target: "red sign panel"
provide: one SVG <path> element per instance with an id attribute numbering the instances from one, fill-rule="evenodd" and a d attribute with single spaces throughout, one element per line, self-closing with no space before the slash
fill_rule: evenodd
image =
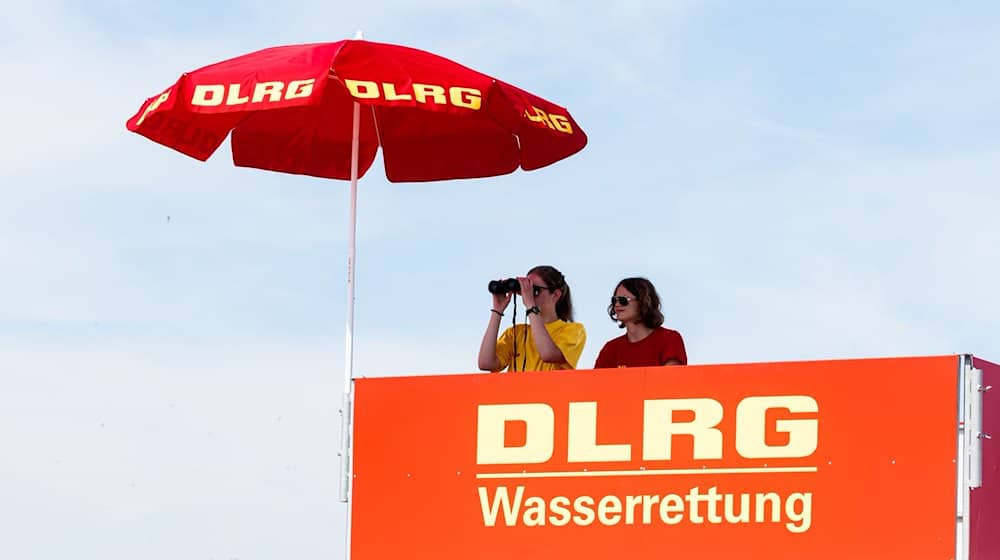
<path id="1" fill-rule="evenodd" d="M 703 366 L 508 374 L 483 374 L 362 379 L 356 380 L 352 522 L 352 559 L 529 558 L 757 558 L 780 559 L 951 558 L 955 552 L 957 356 L 938 357 Z"/>

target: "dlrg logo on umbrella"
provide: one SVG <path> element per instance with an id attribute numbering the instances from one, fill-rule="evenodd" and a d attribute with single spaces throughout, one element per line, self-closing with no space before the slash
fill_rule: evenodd
<path id="1" fill-rule="evenodd" d="M 412 83 L 412 93 L 398 92 L 395 84 L 386 82 L 380 84 L 373 81 L 348 79 L 344 78 L 343 83 L 353 97 L 357 99 L 369 99 L 374 100 L 381 99 L 388 102 L 395 101 L 412 101 L 423 104 L 450 105 L 475 110 L 480 110 L 482 102 L 482 92 L 478 89 L 467 87 L 454 86 L 447 88 L 440 85 L 417 83 Z"/>
<path id="2" fill-rule="evenodd" d="M 258 82 L 253 85 L 252 94 L 248 91 L 246 96 L 241 91 L 243 85 L 239 83 L 223 84 L 201 84 L 195 85 L 190 105 L 208 107 L 223 105 L 230 106 L 242 105 L 248 103 L 255 104 L 265 102 L 275 102 L 309 97 L 313 92 L 315 78 L 310 79 L 294 80 L 287 83 L 280 81 L 268 81 Z"/>
<path id="3" fill-rule="evenodd" d="M 573 130 L 567 116 L 563 115 L 548 113 L 538 107 L 532 106 L 530 110 L 525 110 L 524 116 L 529 120 L 533 122 L 540 122 L 544 124 L 549 128 L 563 133 L 572 134 Z"/>
<path id="4" fill-rule="evenodd" d="M 405 92 L 395 84 L 388 82 L 378 82 L 366 80 L 357 80 L 344 78 L 342 82 L 354 98 L 368 100 L 382 100 L 388 102 L 402 101 L 407 102 L 411 101 L 422 104 L 447 105 L 478 111 L 482 105 L 482 90 L 469 87 L 453 86 L 446 88 L 440 85 L 420 83 L 412 83 L 411 92 Z M 535 105 L 524 111 L 524 116 L 530 121 L 543 124 L 553 130 L 568 134 L 574 133 L 568 116 L 547 112 Z"/>

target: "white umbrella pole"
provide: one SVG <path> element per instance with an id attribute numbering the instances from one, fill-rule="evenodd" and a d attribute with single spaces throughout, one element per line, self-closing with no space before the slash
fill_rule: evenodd
<path id="1" fill-rule="evenodd" d="M 341 447 L 340 451 L 341 467 L 340 502 L 348 502 L 350 483 L 350 456 L 351 394 L 353 375 L 353 334 L 354 312 L 354 280 L 356 264 L 355 260 L 356 250 L 355 243 L 357 196 L 360 119 L 360 103 L 354 102 L 353 107 L 350 212 L 348 236 L 347 285 L 347 301 L 346 312 L 344 386 L 341 414 Z"/>

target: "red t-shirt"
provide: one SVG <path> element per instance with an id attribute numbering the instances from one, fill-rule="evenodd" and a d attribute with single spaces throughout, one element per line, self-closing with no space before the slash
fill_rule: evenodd
<path id="1" fill-rule="evenodd" d="M 670 360 L 677 360 L 683 365 L 687 365 L 687 357 L 683 341 L 679 332 L 661 327 L 657 327 L 645 338 L 635 343 L 628 341 L 626 335 L 608 341 L 599 353 L 594 368 L 598 369 L 603 368 L 657 366 L 663 365 Z"/>

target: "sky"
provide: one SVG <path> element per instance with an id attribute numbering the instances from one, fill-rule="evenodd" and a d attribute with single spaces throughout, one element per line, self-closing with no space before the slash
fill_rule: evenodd
<path id="1" fill-rule="evenodd" d="M 993 361 L 1000 359 L 1000 188 L 1000 73 L 1000 4 L 935 2 L 741 3 L 706 1 L 378 1 L 349 6 L 328 2 L 37 2 L 8 5 L 0 25 L 0 119 L 0 427 L 0 557 L 22 559 L 199 559 L 344 558 L 346 506 L 338 501 L 339 406 L 343 384 L 349 191 L 347 183 L 233 167 L 225 145 L 204 164 L 125 131 L 125 120 L 185 71 L 268 46 L 364 37 L 433 51 L 566 106 L 590 139 L 585 150 L 550 167 L 496 178 L 421 184 L 388 184 L 378 161 L 359 186 L 354 371 L 368 377 L 473 372 L 490 305 L 486 282 L 550 263 L 565 274 L 588 339 L 580 367 L 591 367 L 603 342 L 622 333 L 604 312 L 618 279 L 636 274 L 652 279 L 662 297 L 667 326 L 682 332 L 691 364 L 971 353 Z"/>

